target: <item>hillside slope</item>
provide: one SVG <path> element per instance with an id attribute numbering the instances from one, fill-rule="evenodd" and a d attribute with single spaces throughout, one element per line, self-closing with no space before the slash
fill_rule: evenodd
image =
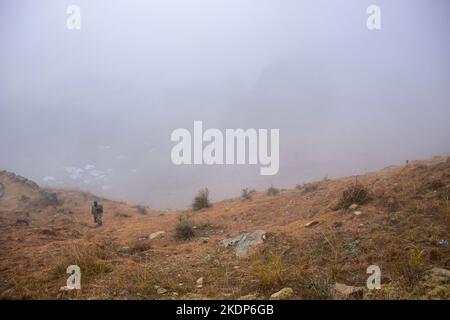
<path id="1" fill-rule="evenodd" d="M 437 268 L 450 269 L 450 249 L 447 242 L 450 237 L 450 158 L 436 157 L 431 160 L 411 162 L 404 166 L 395 166 L 373 173 L 312 183 L 272 195 L 257 191 L 250 199 L 238 198 L 214 203 L 212 207 L 194 212 L 190 210 L 164 212 L 100 198 L 104 211 L 104 226 L 95 228 L 90 213 L 90 204 L 94 195 L 77 191 L 42 189 L 34 183 L 6 172 L 0 172 L 0 298 L 154 299 L 234 299 L 238 298 L 267 299 L 275 292 L 286 287 L 293 288 L 290 299 L 326 299 L 338 297 L 333 289 L 336 283 L 365 287 L 367 277 L 366 270 L 369 265 L 378 265 L 382 272 L 382 290 L 367 291 L 355 298 L 376 299 L 450 299 L 450 277 Z M 265 238 L 244 257 L 237 257 L 235 247 L 223 247 L 222 240 L 256 230 L 265 231 Z M 59 289 L 67 283 L 66 267 L 73 264 L 80 266 L 82 274 L 82 289 L 68 292 Z M 176 227 L 180 220 L 192 222 L 194 237 L 184 241 L 176 239 Z"/>

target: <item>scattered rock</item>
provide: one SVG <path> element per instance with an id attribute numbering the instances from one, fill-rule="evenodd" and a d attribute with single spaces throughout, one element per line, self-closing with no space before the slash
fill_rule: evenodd
<path id="1" fill-rule="evenodd" d="M 263 243 L 266 237 L 266 232 L 262 230 L 257 230 L 250 233 L 243 233 L 237 237 L 225 239 L 221 241 L 221 244 L 226 247 L 232 246 L 236 245 L 236 255 L 241 258 L 248 256 L 250 252 L 254 250 L 257 246 Z"/>
<path id="2" fill-rule="evenodd" d="M 159 287 L 157 289 L 157 294 L 163 294 L 167 293 L 167 290 L 165 288 Z"/>
<path id="3" fill-rule="evenodd" d="M 151 240 L 163 237 L 165 233 L 165 231 L 160 231 L 150 234 L 149 239 L 150 237 L 150 241 Z"/>
<path id="4" fill-rule="evenodd" d="M 288 299 L 293 296 L 294 292 L 292 288 L 284 288 L 279 291 L 271 295 L 270 300 L 284 300 Z"/>
<path id="5" fill-rule="evenodd" d="M 361 215 L 363 213 L 360 211 L 354 211 L 353 214 L 357 216 Z"/>
<path id="6" fill-rule="evenodd" d="M 336 283 L 331 291 L 331 293 L 332 299 L 337 300 L 351 300 L 362 299 L 363 297 L 364 291 L 364 287 L 347 286 L 347 285 L 339 283 Z"/>
<path id="7" fill-rule="evenodd" d="M 144 241 L 148 239 L 150 237 L 147 235 L 142 235 L 137 237 L 138 241 Z"/>
<path id="8" fill-rule="evenodd" d="M 438 241 L 438 245 L 443 246 L 448 246 L 448 240 L 442 239 Z"/>
<path id="9" fill-rule="evenodd" d="M 431 270 L 431 274 L 435 276 L 442 277 L 450 279 L 450 270 L 445 269 L 436 267 L 435 267 Z"/>
<path id="10" fill-rule="evenodd" d="M 355 204 L 351 204 L 349 207 L 350 210 L 357 210 L 359 206 L 360 205 L 353 203 Z"/>
<path id="11" fill-rule="evenodd" d="M 204 243 L 208 243 L 209 241 L 209 237 L 200 237 L 199 240 Z"/>
<path id="12" fill-rule="evenodd" d="M 137 300 L 137 297 L 130 293 L 131 292 L 125 291 L 123 291 L 119 294 L 126 300 Z"/>
<path id="13" fill-rule="evenodd" d="M 61 296 L 66 292 L 76 292 L 77 289 L 68 287 L 69 286 L 63 286 L 62 288 L 61 286 L 59 290 L 61 294 L 59 295 Z"/>
<path id="14" fill-rule="evenodd" d="M 198 278 L 196 282 L 197 288 L 199 288 L 203 287 L 204 278 L 203 277 L 199 277 L 201 278 Z"/>
<path id="15" fill-rule="evenodd" d="M 120 248 L 119 251 L 119 252 L 126 253 L 130 252 L 131 248 L 128 246 L 124 246 Z"/>
<path id="16" fill-rule="evenodd" d="M 438 299 L 446 300 L 450 299 L 450 270 L 436 267 L 427 272 L 423 278 L 421 282 L 421 286 L 425 289 L 425 294 L 420 298 L 423 299 L 433 300 Z"/>
<path id="17" fill-rule="evenodd" d="M 305 227 L 308 227 L 306 228 L 312 227 L 320 223 L 317 221 L 311 221 L 307 223 L 306 222 Z"/>
<path id="18" fill-rule="evenodd" d="M 5 189 L 4 185 L 1 183 L 0 184 L 0 198 L 4 195 Z"/>

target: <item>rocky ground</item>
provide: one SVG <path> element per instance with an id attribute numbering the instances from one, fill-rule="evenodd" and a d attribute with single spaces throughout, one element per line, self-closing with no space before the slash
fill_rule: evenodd
<path id="1" fill-rule="evenodd" d="M 450 206 L 450 160 L 446 157 L 436 157 L 431 160 L 410 162 L 404 166 L 395 166 L 373 173 L 306 184 L 293 189 L 251 193 L 244 197 L 213 203 L 212 207 L 196 211 L 188 210 L 165 212 L 100 198 L 104 208 L 103 227 L 94 227 L 89 206 L 94 195 L 78 191 L 42 189 L 31 181 L 7 172 L 0 172 L 0 297 L 4 299 L 16 298 L 35 299 L 424 299 L 450 299 Z M 81 270 L 81 290 L 61 291 L 67 280 L 66 267 L 77 264 Z M 381 270 L 381 290 L 367 290 L 367 267 L 376 264 Z"/>

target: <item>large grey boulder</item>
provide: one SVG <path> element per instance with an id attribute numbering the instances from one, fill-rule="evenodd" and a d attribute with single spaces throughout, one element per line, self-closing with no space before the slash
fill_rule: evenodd
<path id="1" fill-rule="evenodd" d="M 241 258 L 246 257 L 254 250 L 254 248 L 263 243 L 266 237 L 266 232 L 262 230 L 258 230 L 251 232 L 243 233 L 238 236 L 232 238 L 228 238 L 221 241 L 221 244 L 225 247 L 236 246 L 236 255 Z"/>

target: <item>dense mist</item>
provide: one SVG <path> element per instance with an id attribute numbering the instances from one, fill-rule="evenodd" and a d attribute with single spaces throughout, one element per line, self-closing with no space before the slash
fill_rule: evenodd
<path id="1" fill-rule="evenodd" d="M 139 203 L 163 209 L 188 206 L 197 190 L 204 186 L 208 187 L 213 200 L 237 196 L 244 187 L 262 190 L 273 184 L 278 187 L 291 187 L 308 181 L 369 171 L 414 159 L 425 158 L 450 152 L 450 89 L 449 0 L 408 0 L 388 1 L 343 0 L 313 1 L 287 0 L 183 0 L 113 1 L 109 0 L 33 1 L 3 0 L 0 4 L 0 170 L 9 170 L 32 179 L 42 186 L 76 188 L 116 199 Z M 170 156 L 173 145 L 169 135 L 177 128 L 192 130 L 194 120 L 201 120 L 206 128 L 276 128 L 280 130 L 280 167 L 277 175 L 261 176 L 256 165 L 173 165 Z M 366 26 L 366 9 L 371 3 L 381 7 L 382 29 L 370 31 Z M 66 7 L 76 3 L 81 9 L 81 30 L 68 30 Z"/>

